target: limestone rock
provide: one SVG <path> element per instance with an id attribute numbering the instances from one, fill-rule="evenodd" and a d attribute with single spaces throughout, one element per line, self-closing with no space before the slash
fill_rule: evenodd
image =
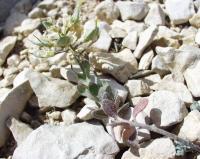
<path id="1" fill-rule="evenodd" d="M 40 8 L 36 8 L 38 7 L 34 8 L 30 13 L 29 11 L 28 17 L 30 18 L 34 18 L 32 19 L 37 18 L 43 18 L 45 15 L 44 11 Z"/>
<path id="2" fill-rule="evenodd" d="M 14 30 L 14 32 L 22 34 L 26 36 L 33 32 L 36 28 L 38 28 L 40 24 L 41 24 L 40 19 L 25 19 L 21 24 L 21 26 L 16 27 Z"/>
<path id="3" fill-rule="evenodd" d="M 149 8 L 148 8 L 147 4 L 146 4 L 142 1 L 133 1 L 135 2 L 127 1 L 118 1 L 116 4 L 118 7 L 120 11 L 121 15 L 121 17 L 123 21 L 132 19 L 133 20 L 141 20 L 145 17 L 147 13 Z"/>
<path id="4" fill-rule="evenodd" d="M 110 74 L 115 77 L 118 81 L 122 82 L 126 82 L 131 75 L 137 71 L 137 62 L 134 56 L 130 50 L 128 49 L 124 49 L 124 50 L 118 53 L 91 53 L 89 57 L 91 62 L 95 69 L 100 70 L 105 73 Z"/>
<path id="5" fill-rule="evenodd" d="M 132 50 L 135 50 L 137 44 L 138 36 L 137 32 L 135 31 L 131 31 L 133 32 L 129 32 L 127 36 L 123 39 L 122 44 L 123 46 L 128 48 Z"/>
<path id="6" fill-rule="evenodd" d="M 136 153 L 138 152 L 134 152 L 130 147 L 129 150 L 125 151 L 123 154 L 122 158 L 120 159 L 140 159 L 139 154 Z"/>
<path id="7" fill-rule="evenodd" d="M 7 128 L 5 123 L 8 118 L 8 117 L 13 116 L 11 117 L 19 118 L 20 115 L 25 107 L 27 102 L 33 93 L 29 83 L 27 82 L 25 82 L 15 87 L 5 96 L 0 105 L 0 135 L 0 147 L 3 146 L 9 134 L 8 128 Z"/>
<path id="8" fill-rule="evenodd" d="M 151 64 L 154 56 L 154 52 L 151 50 L 147 52 L 141 57 L 141 60 L 140 60 L 138 69 L 141 70 L 147 70 Z"/>
<path id="9" fill-rule="evenodd" d="M 69 125 L 75 123 L 76 116 L 76 112 L 75 112 L 71 110 L 68 109 L 64 110 L 61 114 L 62 119 L 64 123 L 64 124 Z"/>
<path id="10" fill-rule="evenodd" d="M 118 7 L 117 7 L 113 1 L 114 0 L 105 0 L 107 1 L 103 1 L 96 6 L 95 11 L 96 15 L 98 18 L 99 19 L 103 21 L 105 21 L 109 23 L 112 23 L 116 18 L 117 20 L 120 14 Z"/>
<path id="11" fill-rule="evenodd" d="M 177 95 L 172 92 L 168 91 L 156 91 L 151 94 L 148 99 L 149 99 L 149 102 L 147 106 L 144 110 L 144 111 L 152 120 L 154 124 L 158 127 L 167 127 L 181 122 L 187 114 L 187 110 L 185 104 L 181 101 Z"/>
<path id="12" fill-rule="evenodd" d="M 15 36 L 9 36 L 7 37 L 6 37 L 2 40 L 0 42 L 0 65 L 2 65 L 5 61 L 8 55 L 14 47 L 16 43 L 17 39 L 17 37 Z"/>
<path id="13" fill-rule="evenodd" d="M 172 141 L 168 138 L 158 138 L 151 142 L 148 146 L 144 148 L 140 148 L 139 150 L 140 158 L 143 159 L 153 159 L 157 158 L 162 159 L 175 159 L 176 152 L 175 147 Z"/>
<path id="14" fill-rule="evenodd" d="M 193 0 L 183 0 L 185 1 L 179 0 L 166 0 L 165 3 L 166 11 L 169 16 L 171 20 L 174 24 L 180 24 L 188 22 L 189 19 L 193 16 L 195 12 L 194 7 Z M 180 9 L 177 9 L 177 5 L 178 7 Z"/>
<path id="15" fill-rule="evenodd" d="M 166 90 L 174 92 L 175 94 L 179 96 L 180 99 L 186 103 L 193 103 L 193 98 L 190 92 L 185 85 L 181 82 L 177 82 L 172 79 L 173 80 L 169 80 L 164 78 L 162 81 L 152 86 L 151 85 L 151 89 L 158 90 Z"/>
<path id="16" fill-rule="evenodd" d="M 200 61 L 197 62 L 197 63 L 190 67 L 186 69 L 186 72 L 185 70 L 184 75 L 188 88 L 191 92 L 194 97 L 200 97 L 200 88 L 198 82 L 199 84 L 200 78 L 199 72 L 200 70 Z"/>
<path id="17" fill-rule="evenodd" d="M 16 119 L 11 117 L 11 118 L 8 119 L 7 123 L 6 123 L 12 133 L 12 135 L 14 136 L 15 142 L 16 140 L 18 147 L 26 138 L 26 137 L 34 130 L 27 125 L 28 124 L 23 123 Z"/>
<path id="18" fill-rule="evenodd" d="M 116 143 L 105 131 L 103 127 L 97 123 L 93 124 L 85 123 L 79 123 L 77 124 L 73 124 L 69 126 L 58 126 L 44 125 L 33 131 L 20 146 L 17 147 L 12 158 L 15 159 L 28 159 L 26 158 L 33 159 L 37 158 L 44 159 L 48 158 L 55 159 L 64 159 L 89 158 L 103 158 L 114 159 L 115 156 L 119 149 Z"/>
<path id="19" fill-rule="evenodd" d="M 128 81 L 125 85 L 128 89 L 130 93 L 130 96 L 133 97 L 137 96 L 146 95 L 150 93 L 150 89 L 146 83 L 145 83 L 141 80 L 128 80 Z"/>
<path id="20" fill-rule="evenodd" d="M 153 26 L 150 26 L 150 27 L 141 33 L 139 37 L 139 41 L 137 46 L 134 52 L 134 56 L 139 59 L 140 59 L 142 55 L 144 50 L 151 44 L 158 31 L 157 27 Z"/>
<path id="21" fill-rule="evenodd" d="M 79 96 L 79 94 L 76 86 L 72 84 L 67 81 L 62 80 L 58 79 L 45 77 L 44 75 L 34 72 L 31 73 L 27 75 L 31 86 L 34 92 L 38 98 L 39 106 L 42 107 L 50 107 L 48 106 L 55 107 L 64 108 L 69 106 L 76 101 L 76 100 Z"/>
<path id="22" fill-rule="evenodd" d="M 200 142 L 200 112 L 198 110 L 194 110 L 190 112 L 184 119 L 183 125 L 182 125 L 178 135 L 180 137 L 191 141 L 192 142 Z"/>
<path id="23" fill-rule="evenodd" d="M 199 29 L 195 37 L 195 41 L 199 46 L 200 44 L 200 31 Z"/>
<path id="24" fill-rule="evenodd" d="M 198 28 L 200 27 L 200 10 L 198 10 L 198 12 L 193 15 L 192 18 L 189 19 L 190 24 L 195 27 Z"/>
<path id="25" fill-rule="evenodd" d="M 151 25 L 165 25 L 165 14 L 164 12 L 158 3 L 153 3 L 150 5 L 150 9 L 149 12 L 146 17 L 144 21 L 145 21 L 146 24 Z"/>

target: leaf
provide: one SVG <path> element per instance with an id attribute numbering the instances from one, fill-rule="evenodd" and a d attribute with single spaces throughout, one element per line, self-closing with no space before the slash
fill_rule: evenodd
<path id="1" fill-rule="evenodd" d="M 184 156 L 186 152 L 188 152 L 189 149 L 190 148 L 181 143 L 177 141 L 175 141 L 176 157 L 177 156 Z"/>
<path id="2" fill-rule="evenodd" d="M 57 42 L 57 45 L 60 47 L 66 47 L 70 45 L 71 39 L 69 36 L 63 36 L 59 38 Z"/>
<path id="3" fill-rule="evenodd" d="M 84 42 L 87 42 L 92 41 L 93 42 L 97 40 L 99 36 L 99 29 L 97 25 L 97 20 L 95 26 L 94 30 L 93 30 L 84 38 Z"/>
<path id="4" fill-rule="evenodd" d="M 145 108 L 148 104 L 148 99 L 146 98 L 141 98 L 137 104 L 134 108 L 133 113 L 133 115 L 136 119 L 136 117 L 141 111 L 145 109 Z"/>
<path id="5" fill-rule="evenodd" d="M 53 23 L 48 20 L 46 21 L 42 21 L 42 24 L 45 28 L 47 31 L 52 25 L 53 27 Z"/>
<path id="6" fill-rule="evenodd" d="M 89 90 L 92 95 L 96 97 L 98 96 L 99 88 L 100 90 L 101 85 L 98 85 L 94 83 L 90 83 L 89 86 Z"/>
<path id="7" fill-rule="evenodd" d="M 113 117 L 113 118 L 117 117 L 117 109 L 115 103 L 111 100 L 107 99 L 103 99 L 102 102 L 102 108 L 106 115 L 110 116 L 108 117 Z"/>

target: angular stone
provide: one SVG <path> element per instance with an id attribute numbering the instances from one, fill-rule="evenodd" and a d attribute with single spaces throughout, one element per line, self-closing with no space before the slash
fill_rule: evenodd
<path id="1" fill-rule="evenodd" d="M 111 74 L 114 77 L 119 81 L 122 82 L 126 82 L 128 79 L 133 73 L 137 72 L 137 62 L 134 56 L 130 50 L 128 49 L 124 49 L 124 50 L 118 53 L 91 53 L 89 57 L 92 65 L 93 65 L 95 69 L 99 70 L 105 73 Z"/>
<path id="2" fill-rule="evenodd" d="M 149 144 L 149 145 L 144 148 L 140 148 L 139 150 L 140 158 L 145 159 L 157 159 L 155 158 L 162 159 L 175 159 L 176 157 L 176 152 L 175 147 L 172 141 L 168 138 L 159 138 L 154 140 Z"/>
<path id="3" fill-rule="evenodd" d="M 128 48 L 132 50 L 135 50 L 137 44 L 138 36 L 137 32 L 135 31 L 131 31 L 133 32 L 129 32 L 127 36 L 123 39 L 122 44 L 123 46 Z"/>
<path id="4" fill-rule="evenodd" d="M 178 95 L 181 100 L 186 103 L 191 103 L 189 104 L 193 103 L 193 98 L 190 92 L 184 84 L 185 83 L 175 81 L 172 79 L 173 80 L 169 80 L 165 78 L 162 81 L 152 86 L 151 85 L 151 89 L 156 90 L 166 90 L 174 92 L 177 96 Z"/>
<path id="5" fill-rule="evenodd" d="M 194 7 L 193 0 L 183 0 L 185 1 L 179 0 L 166 0 L 165 3 L 166 11 L 169 16 L 171 21 L 175 24 L 180 24 L 188 22 L 189 19 L 193 16 L 195 12 Z M 177 9 L 177 5 L 178 7 L 180 9 Z"/>
<path id="6" fill-rule="evenodd" d="M 45 15 L 44 11 L 40 8 L 36 8 L 38 7 L 34 8 L 33 10 L 29 12 L 28 17 L 30 18 L 34 18 L 32 19 L 37 18 L 43 18 Z"/>
<path id="7" fill-rule="evenodd" d="M 125 85 L 128 89 L 130 93 L 130 96 L 133 97 L 137 96 L 146 95 L 150 93 L 150 89 L 148 85 L 141 80 L 128 80 L 128 81 Z"/>
<path id="8" fill-rule="evenodd" d="M 70 158 L 68 159 L 85 158 L 93 158 L 102 159 L 104 158 L 113 159 L 119 150 L 118 146 L 111 136 L 106 133 L 103 127 L 97 123 L 93 124 L 85 123 L 86 122 L 82 123 L 74 124 L 67 126 L 62 126 L 44 125 L 33 131 L 20 146 L 18 146 L 15 150 L 12 158 L 15 159 L 44 159 L 48 158 L 55 159 L 63 159 Z"/>
<path id="9" fill-rule="evenodd" d="M 190 112 L 184 119 L 183 125 L 182 125 L 180 130 L 178 136 L 187 140 L 190 140 L 192 142 L 198 142 L 196 143 L 200 142 L 200 112 L 198 110 L 194 110 Z"/>
<path id="10" fill-rule="evenodd" d="M 55 107 L 64 108 L 69 106 L 74 103 L 79 96 L 79 94 L 76 86 L 72 84 L 67 81 L 62 80 L 58 79 L 45 77 L 44 75 L 34 72 L 31 73 L 27 75 L 31 86 L 38 99 L 39 105 L 41 107 Z"/>
<path id="11" fill-rule="evenodd" d="M 96 6 L 95 11 L 96 15 L 98 18 L 99 19 L 103 21 L 105 21 L 109 23 L 111 23 L 120 16 L 120 13 L 118 8 L 113 1 L 114 0 L 105 0 L 107 1 L 103 1 Z"/>
<path id="12" fill-rule="evenodd" d="M 188 88 L 191 92 L 194 97 L 200 97 L 200 88 L 199 84 L 200 80 L 200 73 L 199 75 L 200 67 L 200 61 L 197 62 L 197 63 L 186 69 L 186 72 L 185 70 L 184 75 Z"/>
<path id="13" fill-rule="evenodd" d="M 138 69 L 141 70 L 147 70 L 151 64 L 154 56 L 154 52 L 151 50 L 149 51 L 142 56 L 140 62 L 139 61 L 139 65 Z"/>
<path id="14" fill-rule="evenodd" d="M 120 11 L 121 15 L 121 17 L 123 21 L 131 19 L 134 20 L 141 20 L 145 17 L 147 13 L 149 8 L 148 8 L 147 4 L 146 4 L 142 1 L 133 1 L 135 2 L 127 1 L 117 1 L 116 5 L 117 5 Z"/>
<path id="15" fill-rule="evenodd" d="M 151 3 L 150 5 L 150 9 L 144 21 L 145 21 L 145 24 L 152 25 L 165 25 L 165 14 L 163 10 L 158 3 Z"/>
<path id="16" fill-rule="evenodd" d="M 145 49 L 152 43 L 154 38 L 156 35 L 158 31 L 157 27 L 153 26 L 150 26 L 150 27 L 141 33 L 139 37 L 139 41 L 137 46 L 134 52 L 134 56 L 138 59 L 140 59 Z"/>
<path id="17" fill-rule="evenodd" d="M 200 10 L 198 10 L 198 12 L 193 15 L 192 18 L 189 19 L 190 24 L 195 27 L 198 28 L 200 27 Z"/>
<path id="18" fill-rule="evenodd" d="M 15 140 L 16 141 L 18 146 L 22 143 L 33 130 L 33 129 L 29 127 L 31 126 L 26 125 L 28 124 L 23 123 L 16 119 L 11 117 L 11 118 L 8 119 L 6 124 L 7 124 L 8 127 L 12 133 L 13 136 Z"/>
<path id="19" fill-rule="evenodd" d="M 200 31 L 199 29 L 195 37 L 195 41 L 199 46 L 200 44 Z"/>
<path id="20" fill-rule="evenodd" d="M 64 123 L 64 124 L 69 125 L 75 123 L 76 116 L 76 112 L 75 112 L 71 110 L 68 109 L 64 110 L 61 114 L 62 119 Z"/>
<path id="21" fill-rule="evenodd" d="M 152 120 L 154 124 L 158 127 L 168 127 L 176 124 L 181 122 L 187 114 L 187 110 L 185 104 L 179 98 L 175 93 L 169 91 L 165 91 L 161 90 L 163 91 L 157 91 L 152 93 L 149 97 L 149 102 L 147 106 L 144 110 L 144 111 Z"/>
<path id="22" fill-rule="evenodd" d="M 25 82 L 15 87 L 5 96 L 0 105 L 0 147 L 3 146 L 9 134 L 8 128 L 7 128 L 5 123 L 8 118 L 9 117 L 11 116 L 16 118 L 17 120 L 23 111 L 25 107 L 27 102 L 33 93 L 29 83 L 27 82 Z"/>
<path id="23" fill-rule="evenodd" d="M 17 39 L 17 37 L 15 36 L 10 36 L 6 37 L 2 40 L 0 42 L 0 66 L 4 63 L 7 57 L 12 50 L 15 46 Z"/>

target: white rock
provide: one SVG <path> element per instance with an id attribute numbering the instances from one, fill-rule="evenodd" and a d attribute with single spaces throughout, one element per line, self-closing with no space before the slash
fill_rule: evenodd
<path id="1" fill-rule="evenodd" d="M 149 102 L 147 106 L 144 110 L 144 111 L 152 120 L 155 125 L 159 127 L 167 127 L 181 122 L 187 114 L 187 110 L 185 105 L 184 104 L 175 93 L 168 91 L 155 91 L 157 92 L 153 92 L 149 97 Z"/>
<path id="2" fill-rule="evenodd" d="M 123 46 L 128 48 L 132 50 L 135 50 L 137 44 L 138 36 L 137 32 L 135 31 L 131 31 L 133 32 L 129 32 L 127 36 L 123 39 L 122 44 Z"/>
<path id="3" fill-rule="evenodd" d="M 128 79 L 133 73 L 137 72 L 137 62 L 134 56 L 130 50 L 128 49 L 124 49 L 124 50 L 118 53 L 91 53 L 89 56 L 91 63 L 97 70 L 101 70 L 102 72 L 110 74 L 114 77 L 119 81 L 122 82 L 126 82 Z"/>
<path id="4" fill-rule="evenodd" d="M 158 74 L 154 74 L 144 77 L 143 81 L 149 85 L 150 86 L 152 86 L 152 85 L 157 83 L 161 81 L 161 76 Z M 152 87 L 150 87 L 150 88 L 151 88 Z"/>
<path id="5" fill-rule="evenodd" d="M 17 66 L 20 62 L 20 56 L 15 54 L 13 55 L 11 55 L 7 60 L 7 62 L 8 66 L 12 66 L 13 67 Z"/>
<path id="6" fill-rule="evenodd" d="M 192 142 L 200 142 L 200 112 L 198 110 L 194 110 L 190 112 L 185 118 L 178 135 L 180 137 L 191 141 Z"/>
<path id="7" fill-rule="evenodd" d="M 36 7 L 36 8 L 33 9 L 33 10 L 28 13 L 28 17 L 30 18 L 34 18 L 32 19 L 37 18 L 43 18 L 45 15 L 44 11 L 41 9 Z"/>
<path id="8" fill-rule="evenodd" d="M 11 90 L 12 89 L 6 88 L 1 88 L 0 91 L 0 103 L 3 101 Z"/>
<path id="9" fill-rule="evenodd" d="M 64 123 L 64 124 L 69 125 L 75 123 L 76 116 L 76 112 L 75 112 L 71 110 L 68 109 L 64 110 L 61 114 L 62 119 Z"/>
<path id="10" fill-rule="evenodd" d="M 15 28 L 14 31 L 14 32 L 19 33 L 20 33 L 26 36 L 33 32 L 38 26 L 39 28 L 40 23 L 41 25 L 40 19 L 25 19 L 21 24 L 21 25 Z"/>
<path id="11" fill-rule="evenodd" d="M 159 58 L 158 54 L 157 56 L 154 57 L 152 61 L 152 65 L 151 69 L 157 73 L 161 75 L 163 75 L 169 72 L 169 68 L 167 67 L 166 66 L 163 61 Z"/>
<path id="12" fill-rule="evenodd" d="M 23 123 L 18 120 L 14 118 L 9 118 L 6 124 L 7 124 L 7 125 L 12 133 L 12 134 L 14 138 L 17 143 L 18 147 L 26 138 L 33 130 L 34 129 L 30 128 L 27 124 Z"/>
<path id="13" fill-rule="evenodd" d="M 49 106 L 62 108 L 70 106 L 73 102 L 74 103 L 79 96 L 79 94 L 76 86 L 72 84 L 67 81 L 62 80 L 58 79 L 45 77 L 44 75 L 34 72 L 31 73 L 27 75 L 31 86 L 34 92 L 38 98 L 39 106 L 42 107 L 47 107 Z"/>
<path id="14" fill-rule="evenodd" d="M 149 12 L 146 17 L 144 21 L 145 21 L 145 24 L 152 25 L 165 25 L 165 14 L 164 12 L 158 3 L 153 3 L 150 5 L 150 9 Z"/>
<path id="15" fill-rule="evenodd" d="M 10 36 L 6 37 L 2 40 L 0 42 L 0 65 L 2 65 L 5 61 L 8 55 L 12 50 L 15 46 L 16 40 L 17 42 L 17 37 L 15 36 Z"/>
<path id="16" fill-rule="evenodd" d="M 51 9 L 56 8 L 55 0 L 45 0 L 43 1 L 38 4 L 39 9 L 40 8 L 50 10 Z"/>
<path id="17" fill-rule="evenodd" d="M 190 67 L 186 69 L 186 72 L 185 70 L 184 75 L 188 88 L 191 92 L 194 97 L 200 97 L 200 86 L 199 88 L 200 76 L 199 72 L 200 70 L 200 61 L 197 62 L 197 63 Z"/>
<path id="18" fill-rule="evenodd" d="M 200 44 L 200 31 L 199 29 L 195 37 L 195 41 L 199 46 Z"/>
<path id="19" fill-rule="evenodd" d="M 151 85 L 151 89 L 156 90 L 166 90 L 174 92 L 177 96 L 178 95 L 181 100 L 186 103 L 191 103 L 189 104 L 193 103 L 193 98 L 190 92 L 185 85 L 181 82 L 177 82 L 172 79 L 173 80 L 169 80 L 164 78 L 162 81 L 152 86 Z"/>
<path id="20" fill-rule="evenodd" d="M 24 38 L 23 41 L 25 47 L 29 49 L 37 48 L 39 47 L 35 44 L 33 43 L 38 43 L 38 39 L 36 38 L 41 38 L 42 36 L 42 35 L 38 29 L 35 30 L 31 33 L 27 36 L 29 37 Z"/>
<path id="21" fill-rule="evenodd" d="M 198 30 L 192 26 L 185 28 L 183 28 L 180 34 L 182 37 L 183 35 L 182 40 L 183 44 L 190 45 L 194 45 L 195 41 L 195 37 L 197 33 Z"/>
<path id="22" fill-rule="evenodd" d="M 160 159 L 175 159 L 176 152 L 175 147 L 172 141 L 168 138 L 160 138 L 153 140 L 148 146 L 144 148 L 140 148 L 139 150 L 140 158 L 143 159 L 157 159 L 155 158 Z"/>
<path id="23" fill-rule="evenodd" d="M 137 152 L 135 152 L 131 149 L 129 147 L 129 150 L 125 151 L 123 154 L 122 158 L 120 159 L 140 159 L 139 154 L 138 156 Z"/>
<path id="24" fill-rule="evenodd" d="M 25 107 L 27 102 L 33 93 L 31 88 L 28 82 L 25 82 L 20 85 L 16 87 L 15 87 L 9 92 L 1 103 L 0 106 L 0 147 L 3 146 L 9 134 L 8 129 L 5 123 L 8 118 L 8 117 L 13 116 L 11 117 L 19 118 L 20 115 Z"/>
<path id="25" fill-rule="evenodd" d="M 157 27 L 153 26 L 150 26 L 150 27 L 141 33 L 139 37 L 139 41 L 137 46 L 134 52 L 134 56 L 139 59 L 139 57 L 140 59 L 144 51 L 152 42 L 158 31 Z"/>
<path id="26" fill-rule="evenodd" d="M 105 131 L 103 127 L 96 123 L 95 125 L 87 123 L 80 123 L 67 126 L 58 126 L 44 125 L 37 129 L 33 131 L 21 145 L 15 150 L 12 159 L 34 159 L 38 158 L 43 159 L 49 158 L 54 159 L 74 159 L 78 158 L 93 159 L 95 158 L 100 159 L 106 158 L 107 159 L 113 159 L 119 150 L 119 149 L 116 143 Z M 48 149 L 44 149 L 44 147 L 48 147 Z"/>
<path id="27" fill-rule="evenodd" d="M 120 16 L 120 13 L 118 8 L 113 1 L 114 0 L 105 0 L 107 1 L 103 1 L 96 6 L 95 11 L 96 15 L 98 18 L 99 19 L 103 21 L 105 21 L 109 23 L 111 23 Z"/>
<path id="28" fill-rule="evenodd" d="M 180 24 L 188 22 L 188 20 L 192 17 L 195 12 L 194 7 L 193 0 L 183 0 L 185 1 L 179 0 L 166 0 L 165 3 L 166 11 L 169 16 L 171 21 L 175 24 Z M 180 9 L 177 9 L 177 5 L 178 7 Z"/>
<path id="29" fill-rule="evenodd" d="M 61 118 L 61 112 L 59 111 L 55 111 L 51 112 L 47 112 L 46 114 L 49 119 L 50 120 L 54 120 L 52 121 L 56 120 L 60 120 Z"/>
<path id="30" fill-rule="evenodd" d="M 198 10 L 198 12 L 193 15 L 191 19 L 189 19 L 190 24 L 195 27 L 198 28 L 200 27 L 200 10 Z"/>
<path id="31" fill-rule="evenodd" d="M 136 20 L 141 20 L 145 17 L 147 13 L 149 8 L 148 8 L 147 4 L 146 4 L 142 1 L 133 1 L 135 2 L 127 1 L 117 1 L 116 5 L 117 5 L 120 11 L 122 20 L 124 21 L 129 19 Z"/>
<path id="32" fill-rule="evenodd" d="M 160 38 L 172 38 L 176 39 L 180 37 L 179 33 L 165 26 L 160 26 L 159 25 L 158 30 L 157 36 Z"/>
<path id="33" fill-rule="evenodd" d="M 128 81 L 125 85 L 128 89 L 130 93 L 130 96 L 133 97 L 137 96 L 146 95 L 150 93 L 150 89 L 148 85 L 141 80 L 128 80 Z"/>
<path id="34" fill-rule="evenodd" d="M 123 29 L 119 27 L 114 27 L 116 26 L 112 27 L 113 28 L 109 31 L 109 35 L 113 38 L 124 38 L 128 35 L 127 34 L 126 30 Z"/>
<path id="35" fill-rule="evenodd" d="M 94 110 L 98 110 L 99 108 L 95 101 L 92 100 L 88 98 L 85 98 L 84 101 L 85 105 L 80 111 L 77 115 L 78 118 L 82 120 L 89 120 L 93 118 L 94 118 L 92 114 L 92 113 Z"/>
<path id="36" fill-rule="evenodd" d="M 91 49 L 92 47 L 92 51 L 104 51 L 108 52 L 109 49 L 111 45 L 112 39 L 107 31 L 103 30 L 101 30 L 99 37 L 99 38 L 96 42 L 92 44 Z"/>
<path id="37" fill-rule="evenodd" d="M 139 61 L 139 65 L 138 69 L 141 70 L 147 70 L 151 64 L 154 56 L 154 52 L 151 50 L 149 51 L 142 56 L 140 62 Z"/>

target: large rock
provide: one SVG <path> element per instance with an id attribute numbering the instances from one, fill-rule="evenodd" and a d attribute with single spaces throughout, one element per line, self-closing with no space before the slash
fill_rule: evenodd
<path id="1" fill-rule="evenodd" d="M 115 156 L 119 149 L 115 141 L 105 131 L 103 127 L 96 123 L 95 124 L 83 123 L 74 124 L 69 126 L 58 126 L 44 125 L 40 127 L 31 133 L 27 138 L 15 151 L 13 155 L 13 159 L 50 159 L 48 158 L 55 159 L 82 159 L 80 158 L 89 159 L 104 159 L 102 158 L 110 159 L 114 159 Z"/>
<path id="2" fill-rule="evenodd" d="M 8 55 L 14 47 L 17 40 L 17 37 L 15 36 L 10 36 L 6 37 L 2 40 L 0 42 L 0 65 L 2 65 L 5 61 Z"/>
<path id="3" fill-rule="evenodd" d="M 57 107 L 62 108 L 67 107 L 74 103 L 79 96 L 79 94 L 76 86 L 72 84 L 67 81 L 54 78 L 47 77 L 39 73 L 33 72 L 27 76 L 29 80 L 31 86 L 38 99 L 39 105 L 41 107 Z"/>
<path id="4" fill-rule="evenodd" d="M 171 20 L 174 24 L 180 24 L 188 22 L 188 20 L 192 17 L 195 12 L 194 7 L 193 0 L 183 0 L 185 1 L 179 0 L 166 0 L 165 3 L 166 11 L 169 16 Z M 178 5 L 178 10 L 177 8 Z"/>
<path id="5" fill-rule="evenodd" d="M 135 31 L 131 31 L 133 32 L 129 32 L 127 36 L 123 39 L 122 44 L 123 46 L 128 48 L 132 50 L 135 50 L 137 44 L 138 36 L 137 32 Z"/>
<path id="6" fill-rule="evenodd" d="M 185 118 L 182 126 L 179 132 L 178 136 L 185 139 L 189 140 L 193 142 L 200 142 L 200 112 L 198 110 L 194 110 L 190 112 Z"/>
<path id="7" fill-rule="evenodd" d="M 134 56 L 139 59 L 140 59 L 145 49 L 152 43 L 154 38 L 156 35 L 158 31 L 157 27 L 153 26 L 151 26 L 148 28 L 140 34 L 139 39 L 138 45 L 137 46 L 134 52 Z"/>
<path id="8" fill-rule="evenodd" d="M 107 1 L 103 1 L 96 6 L 95 11 L 96 15 L 98 18 L 99 19 L 103 21 L 105 21 L 109 23 L 111 23 L 120 16 L 120 13 L 118 8 L 113 1 L 114 0 L 105 0 Z"/>
<path id="9" fill-rule="evenodd" d="M 167 77 L 163 79 L 163 80 L 156 84 L 152 86 L 151 85 L 151 89 L 156 90 L 166 90 L 174 92 L 175 94 L 179 96 L 180 99 L 186 103 L 191 103 L 189 104 L 193 103 L 193 98 L 190 92 L 186 86 L 183 84 L 185 83 L 174 81 L 171 76 L 170 78 L 172 79 L 168 79 Z"/>
<path id="10" fill-rule="evenodd" d="M 200 97 L 200 88 L 199 84 L 200 80 L 200 73 L 199 75 L 200 67 L 200 61 L 197 62 L 197 63 L 186 69 L 186 72 L 185 70 L 184 75 L 188 88 L 191 92 L 194 97 Z"/>
<path id="11" fill-rule="evenodd" d="M 148 8 L 147 4 L 146 4 L 142 1 L 133 1 L 135 2 L 127 1 L 118 1 L 116 4 L 118 7 L 120 11 L 121 15 L 121 17 L 123 21 L 131 19 L 132 20 L 141 20 L 145 17 L 147 13 L 149 8 Z"/>
<path id="12" fill-rule="evenodd" d="M 11 117 L 19 118 L 20 115 L 23 111 L 25 107 L 27 102 L 33 93 L 29 83 L 27 82 L 25 82 L 15 87 L 5 96 L 0 105 L 0 147 L 3 146 L 9 134 L 8 128 L 6 127 L 6 123 L 5 123 L 8 118 L 8 117 L 13 116 Z"/>
<path id="13" fill-rule="evenodd" d="M 138 67 L 137 61 L 131 51 L 132 50 L 126 49 L 124 49 L 124 50 L 118 53 L 91 53 L 90 55 L 90 59 L 91 63 L 94 67 L 96 69 L 108 74 L 110 74 L 114 77 L 119 81 L 122 82 L 126 82 L 128 79 L 132 74 L 137 72 L 137 65 Z"/>
<path id="14" fill-rule="evenodd" d="M 177 95 L 172 92 L 168 91 L 159 91 L 152 93 L 149 97 L 149 102 L 147 106 L 144 110 L 144 111 L 152 120 L 155 125 L 159 127 L 167 127 L 181 122 L 187 114 L 187 110 L 185 105 L 184 104 L 179 98 Z"/>
<path id="15" fill-rule="evenodd" d="M 144 148 L 140 148 L 139 150 L 140 158 L 143 159 L 157 159 L 155 158 L 160 159 L 175 159 L 176 153 L 175 147 L 172 141 L 168 138 L 159 138 L 157 139 L 156 139 L 149 144 L 149 145 Z"/>

